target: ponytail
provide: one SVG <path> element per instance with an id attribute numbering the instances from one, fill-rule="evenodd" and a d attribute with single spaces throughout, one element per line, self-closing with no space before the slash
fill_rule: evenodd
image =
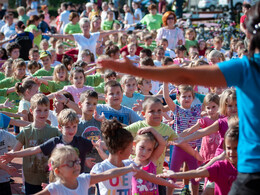
<path id="1" fill-rule="evenodd" d="M 24 94 L 27 89 L 31 89 L 34 85 L 37 85 L 36 82 L 30 79 L 26 79 L 26 80 L 22 82 L 24 83 L 20 83 L 20 82 L 15 84 L 15 90 L 18 95 L 24 95 Z"/>

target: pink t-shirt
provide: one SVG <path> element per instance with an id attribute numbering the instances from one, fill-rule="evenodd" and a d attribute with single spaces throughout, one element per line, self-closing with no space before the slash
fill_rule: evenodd
<path id="1" fill-rule="evenodd" d="M 158 191 L 158 185 L 155 184 L 148 181 L 143 180 L 139 178 L 137 180 L 133 175 L 132 180 L 132 195 L 141 195 L 152 194 L 154 195 L 159 194 Z M 156 166 L 151 160 L 147 165 L 142 168 L 144 170 L 149 173 L 150 173 L 156 174 Z"/>
<path id="2" fill-rule="evenodd" d="M 202 138 L 202 142 L 200 151 L 200 155 L 202 156 L 204 160 L 203 162 L 205 163 L 212 159 L 215 156 L 216 150 L 219 144 L 220 138 L 220 136 L 218 132 L 217 132 L 210 135 L 205 136 Z M 213 124 L 216 121 L 209 119 L 211 118 L 205 117 L 198 120 L 199 123 L 201 128 L 205 128 Z"/>
<path id="3" fill-rule="evenodd" d="M 207 178 L 212 182 L 215 182 L 215 195 L 227 195 L 230 190 L 232 184 L 235 180 L 237 176 L 237 169 L 227 160 L 223 160 L 225 161 L 217 161 L 212 165 L 209 167 L 207 167 L 210 177 Z"/>
<path id="4" fill-rule="evenodd" d="M 226 117 L 224 118 L 218 119 L 219 127 L 219 132 L 218 130 L 220 137 L 220 139 L 218 148 L 216 150 L 215 156 L 217 156 L 221 154 L 224 150 L 223 148 L 224 138 L 225 134 L 228 129 L 228 118 Z"/>
<path id="5" fill-rule="evenodd" d="M 77 103 L 77 105 L 80 99 L 80 95 L 87 90 L 94 90 L 94 88 L 90 86 L 84 86 L 81 88 L 77 88 L 73 85 L 68 85 L 70 86 L 64 86 L 63 90 L 68 92 L 71 93 L 72 97 L 73 96 L 75 103 Z"/>

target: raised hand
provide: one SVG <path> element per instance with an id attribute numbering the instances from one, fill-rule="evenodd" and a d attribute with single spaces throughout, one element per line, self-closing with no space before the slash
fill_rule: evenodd
<path id="1" fill-rule="evenodd" d="M 12 101 L 9 101 L 9 97 L 3 104 L 3 107 L 6 108 L 10 109 L 14 107 L 13 99 Z"/>
<path id="2" fill-rule="evenodd" d="M 133 105 L 135 106 L 131 108 L 135 111 L 142 111 L 142 106 L 143 100 L 137 100 L 137 103 Z"/>
<path id="3" fill-rule="evenodd" d="M 100 116 L 96 111 L 95 109 L 94 114 L 93 116 L 95 120 L 102 122 L 105 118 L 105 116 L 103 112 L 102 112 Z"/>
<path id="4" fill-rule="evenodd" d="M 178 137 L 177 139 L 173 141 L 169 141 L 168 144 L 169 145 L 179 145 L 183 143 L 184 143 L 184 138 L 182 137 Z"/>
<path id="5" fill-rule="evenodd" d="M 9 152 L 10 153 L 5 153 L 4 155 L 0 156 L 0 160 L 1 162 L 6 164 L 7 163 L 11 162 L 15 157 L 13 153 Z"/>

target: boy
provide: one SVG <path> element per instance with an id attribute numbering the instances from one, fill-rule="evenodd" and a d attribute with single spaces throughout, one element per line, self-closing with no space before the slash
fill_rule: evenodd
<path id="1" fill-rule="evenodd" d="M 27 23 L 27 21 L 29 18 L 30 17 L 25 14 L 25 7 L 21 6 L 17 8 L 18 18 L 18 20 L 23 22 L 26 26 Z"/>
<path id="2" fill-rule="evenodd" d="M 152 85 L 151 80 L 147 79 L 146 79 L 140 77 L 138 78 L 137 79 L 137 83 L 140 94 L 147 95 L 154 95 L 149 91 L 152 89 Z"/>
<path id="3" fill-rule="evenodd" d="M 111 80 L 116 80 L 117 78 L 117 73 L 111 70 L 106 70 L 104 74 L 104 82 L 100 83 L 97 87 L 94 87 L 94 90 L 99 93 L 104 93 L 104 91 L 105 83 Z"/>
<path id="4" fill-rule="evenodd" d="M 161 40 L 160 40 L 158 45 L 159 45 L 163 47 L 165 52 L 165 57 L 175 58 L 176 56 L 175 52 L 172 50 L 168 48 L 168 40 L 164 38 Z"/>
<path id="5" fill-rule="evenodd" d="M 152 52 L 155 48 L 154 45 L 152 45 L 153 38 L 152 35 L 146 35 L 144 38 L 144 45 L 142 45 L 143 48 L 150 49 Z"/>
<path id="6" fill-rule="evenodd" d="M 50 156 L 53 150 L 58 144 L 69 145 L 70 145 L 78 149 L 79 155 L 80 160 L 81 158 L 81 172 L 83 172 L 83 169 L 85 164 L 90 165 L 88 161 L 85 161 L 86 157 L 86 154 L 90 152 L 91 151 L 93 146 L 91 142 L 88 140 L 79 136 L 75 136 L 76 133 L 79 120 L 77 115 L 75 111 L 71 109 L 65 109 L 60 112 L 60 113 L 58 117 L 59 128 L 62 134 L 61 136 L 54 137 L 34 147 L 32 147 L 16 152 L 10 152 L 3 157 L 7 162 L 10 162 L 13 158 L 18 157 L 22 157 L 34 155 L 43 153 L 44 157 L 49 156 Z"/>
<path id="7" fill-rule="evenodd" d="M 214 49 L 219 51 L 225 55 L 226 51 L 222 48 L 223 41 L 222 38 L 217 36 L 218 37 L 214 37 L 213 41 Z"/>
<path id="8" fill-rule="evenodd" d="M 39 51 L 37 48 L 33 48 L 29 50 L 29 58 L 32 62 L 33 61 L 39 62 L 40 58 Z"/>
<path id="9" fill-rule="evenodd" d="M 111 80 L 111 81 L 106 82 L 104 91 L 105 93 L 105 98 L 106 104 L 98 104 L 96 110 L 97 110 L 97 114 L 101 115 L 103 113 L 106 119 L 111 119 L 115 117 L 120 122 L 126 125 L 128 125 L 138 121 L 141 120 L 137 113 L 130 109 L 124 106 L 121 106 L 121 104 L 123 96 L 123 91 L 121 86 L 117 81 Z"/>
<path id="10" fill-rule="evenodd" d="M 10 58 L 10 59 L 14 60 L 19 58 L 20 54 L 20 51 L 21 47 L 18 43 L 14 42 L 12 43 L 8 43 L 6 47 L 7 53 Z"/>
<path id="11" fill-rule="evenodd" d="M 22 147 L 26 148 L 36 146 L 41 144 L 51 138 L 60 135 L 59 131 L 55 128 L 50 126 L 46 123 L 48 117 L 49 109 L 49 104 L 50 104 L 49 100 L 45 95 L 41 94 L 35 94 L 31 99 L 31 106 L 30 111 L 33 116 L 33 123 L 27 126 L 18 134 L 17 139 L 18 141 L 16 145 L 14 146 L 13 151 L 21 150 Z M 47 166 L 48 157 L 41 154 L 37 154 L 32 156 L 23 158 L 23 170 L 25 181 L 25 188 L 26 194 L 33 194 L 38 192 L 42 190 L 41 183 L 47 183 L 48 179 L 48 173 L 46 168 Z"/>
<path id="12" fill-rule="evenodd" d="M 42 68 L 34 73 L 33 76 L 52 76 L 53 74 L 54 69 L 55 68 L 51 67 L 52 62 L 51 59 L 51 54 L 48 52 L 45 51 L 40 54 L 40 58 L 42 62 L 43 68 Z"/>

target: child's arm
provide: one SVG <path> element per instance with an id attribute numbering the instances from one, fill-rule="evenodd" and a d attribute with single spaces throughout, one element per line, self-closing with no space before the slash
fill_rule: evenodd
<path id="1" fill-rule="evenodd" d="M 92 141 L 92 145 L 95 147 L 99 154 L 103 161 L 104 160 L 108 158 L 108 156 L 105 152 L 104 150 L 106 146 L 105 145 L 103 141 L 102 142 L 100 138 L 97 142 Z"/>
<path id="2" fill-rule="evenodd" d="M 9 101 L 9 98 L 7 98 L 5 102 L 2 104 L 0 104 L 0 109 L 4 108 L 8 108 L 10 109 L 15 106 L 14 105 L 13 101 Z"/>
<path id="3" fill-rule="evenodd" d="M 17 169 L 15 167 L 7 165 L 7 164 L 0 162 L 0 169 L 4 170 L 5 171 L 10 175 L 15 175 L 16 172 L 17 174 Z"/>
<path id="4" fill-rule="evenodd" d="M 188 143 L 182 143 L 179 145 L 177 146 L 183 149 L 183 150 L 195 158 L 199 161 L 203 161 L 203 158 L 202 158 L 197 150 L 192 148 Z"/>
<path id="5" fill-rule="evenodd" d="M 140 135 L 141 134 L 148 133 L 146 132 L 151 132 L 154 136 L 158 143 L 158 145 L 154 150 L 151 155 L 150 160 L 155 163 L 156 163 L 158 159 L 162 154 L 166 146 L 166 141 L 164 139 L 154 128 L 150 127 L 146 127 L 141 129 L 136 133 Z"/>
<path id="6" fill-rule="evenodd" d="M 84 72 L 84 73 L 86 76 L 90 74 L 96 70 L 97 69 L 98 69 L 96 66 L 92 68 Z"/>
<path id="7" fill-rule="evenodd" d="M 32 123 L 30 122 L 17 119 L 11 119 L 9 123 L 11 125 L 22 127 L 28 126 L 28 125 Z"/>
<path id="8" fill-rule="evenodd" d="M 216 161 L 223 160 L 226 158 L 226 153 L 224 150 L 224 152 L 217 156 L 216 156 L 213 158 L 206 164 L 201 167 L 200 167 L 197 169 L 206 168 L 210 166 L 216 162 Z"/>
<path id="9" fill-rule="evenodd" d="M 159 174 L 156 176 L 163 178 L 167 178 L 184 179 L 189 179 L 202 177 L 205 178 L 203 177 L 208 177 L 210 176 L 208 170 L 204 168 L 205 169 L 197 170 L 192 170 L 185 172 L 173 172 L 172 170 L 168 170 L 161 174 Z"/>
<path id="10" fill-rule="evenodd" d="M 213 133 L 216 133 L 219 129 L 219 125 L 218 121 L 215 121 L 213 124 L 203 129 L 201 129 L 183 138 L 184 137 L 179 137 L 178 140 L 174 141 L 178 144 L 191 141 L 199 139 L 203 137 L 204 136 L 209 135 Z"/>
<path id="11" fill-rule="evenodd" d="M 199 129 L 200 128 L 200 124 L 197 120 L 197 123 L 191 127 L 183 131 L 182 133 L 178 134 L 180 137 L 185 137 L 193 133 Z"/>
<path id="12" fill-rule="evenodd" d="M 2 155 L 0 159 L 4 161 L 4 163 L 8 163 L 12 161 L 14 158 L 18 157 L 22 157 L 34 155 L 42 152 L 40 146 L 35 146 L 37 147 L 33 147 L 27 148 L 23 150 L 15 151 L 11 151 L 7 153 L 6 152 L 3 156 Z"/>
<path id="13" fill-rule="evenodd" d="M 6 92 L 7 95 L 11 93 L 15 92 L 15 87 L 10 87 L 12 88 L 8 88 Z"/>
<path id="14" fill-rule="evenodd" d="M 163 83 L 163 96 L 168 106 L 172 111 L 173 113 L 175 110 L 176 106 L 174 102 L 172 100 L 169 95 L 168 83 Z"/>
<path id="15" fill-rule="evenodd" d="M 55 97 L 57 100 L 58 101 L 62 103 L 68 107 L 76 111 L 76 113 L 81 115 L 82 113 L 81 109 L 79 107 L 76 103 L 72 101 L 68 98 L 67 98 L 63 95 L 59 93 L 55 93 Z"/>

